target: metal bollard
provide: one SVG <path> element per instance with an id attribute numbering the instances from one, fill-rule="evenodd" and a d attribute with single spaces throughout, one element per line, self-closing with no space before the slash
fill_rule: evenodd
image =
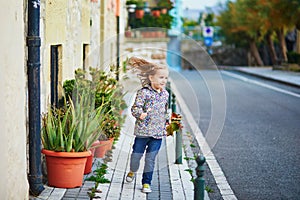
<path id="1" fill-rule="evenodd" d="M 171 99 L 172 95 L 171 97 L 172 93 L 171 88 L 171 84 L 168 80 L 166 87 L 166 91 L 167 90 L 169 94 L 168 103 L 168 107 L 170 110 L 171 106 Z"/>
<path id="2" fill-rule="evenodd" d="M 176 95 L 172 93 L 172 105 L 171 106 L 172 112 L 176 113 Z"/>
<path id="3" fill-rule="evenodd" d="M 204 156 L 198 156 L 196 159 L 197 164 L 196 171 L 197 177 L 194 181 L 194 200 L 204 200 L 204 199 L 205 181 L 203 177 L 204 175 L 205 167 L 203 166 L 206 160 Z"/>
<path id="4" fill-rule="evenodd" d="M 175 164 L 182 164 L 182 130 L 178 131 L 176 131 L 176 139 L 175 156 L 176 156 L 175 159 Z M 172 94 L 172 112 L 176 113 L 176 95 L 174 94 Z"/>
<path id="5" fill-rule="evenodd" d="M 176 157 L 175 164 L 182 164 L 182 131 L 181 129 L 178 131 L 176 131 L 176 144 L 175 151 L 176 155 L 175 153 Z"/>

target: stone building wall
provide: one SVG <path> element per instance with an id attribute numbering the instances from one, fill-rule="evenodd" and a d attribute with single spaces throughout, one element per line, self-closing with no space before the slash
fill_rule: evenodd
<path id="1" fill-rule="evenodd" d="M 1 34 L 0 43 L 2 47 L 0 51 L 0 65 L 1 69 L 0 78 L 0 88 L 1 92 L 0 99 L 1 104 L 0 109 L 0 121 L 1 133 L 0 148 L 1 152 L 0 156 L 1 160 L 0 165 L 0 195 L 1 199 L 29 199 L 29 186 L 27 178 L 26 153 L 26 112 L 27 98 L 26 87 L 27 81 L 25 54 L 25 30 L 24 21 L 26 8 L 24 5 L 23 1 L 15 0 L 9 1 L 1 1 L 0 16 L 2 20 L 0 21 L 1 29 Z"/>

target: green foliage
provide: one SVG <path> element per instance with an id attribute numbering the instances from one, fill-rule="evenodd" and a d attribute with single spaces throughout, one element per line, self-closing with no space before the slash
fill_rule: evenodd
<path id="1" fill-rule="evenodd" d="M 255 17 L 254 6 L 252 1 L 252 7 L 246 7 L 250 4 L 248 0 L 242 2 L 238 0 L 238 1 L 234 3 L 228 1 L 226 9 L 221 12 L 218 18 L 217 24 L 222 28 L 222 32 L 226 37 L 228 43 L 232 43 L 237 44 L 241 46 L 248 44 L 249 38 L 255 38 L 259 28 L 259 21 L 249 21 L 249 19 Z"/>
<path id="2" fill-rule="evenodd" d="M 75 79 L 65 81 L 63 85 L 65 96 L 61 101 L 64 104 L 57 108 L 53 107 L 49 107 L 47 113 L 43 115 L 42 122 L 42 128 L 41 132 L 43 145 L 45 149 L 54 151 L 77 152 L 89 150 L 91 146 L 100 136 L 105 135 L 107 138 L 119 136 L 121 127 L 124 122 L 124 116 L 121 115 L 121 111 L 128 107 L 123 99 L 124 94 L 121 87 L 116 80 L 103 71 L 94 68 L 90 68 L 90 75 L 92 76 L 92 80 L 87 79 L 87 72 L 81 69 L 77 69 L 75 72 Z"/>
<path id="3" fill-rule="evenodd" d="M 126 5 L 130 5 L 135 4 L 136 5 L 137 4 L 137 0 L 127 0 L 126 3 Z"/>
<path id="4" fill-rule="evenodd" d="M 89 75 L 91 76 L 91 80 L 87 80 L 87 72 L 81 69 L 77 69 L 75 72 L 75 82 L 67 80 L 64 84 L 64 89 L 68 89 L 69 96 L 72 96 L 77 93 L 76 87 L 79 81 L 83 85 L 89 87 L 91 92 L 93 92 L 93 100 L 95 109 L 96 109 L 105 105 L 104 110 L 103 120 L 101 125 L 102 129 L 101 139 L 105 139 L 119 136 L 122 124 L 124 123 L 125 117 L 121 113 L 127 106 L 127 105 L 123 98 L 125 94 L 123 92 L 123 88 L 118 82 L 112 75 L 112 72 L 108 73 L 102 70 L 95 68 L 89 67 Z"/>
<path id="5" fill-rule="evenodd" d="M 75 87 L 75 79 L 70 79 L 72 80 L 66 80 L 63 85 L 65 95 L 67 98 L 71 98 L 72 97 L 72 93 Z"/>
<path id="6" fill-rule="evenodd" d="M 185 169 L 184 171 L 190 172 L 189 173 L 191 176 L 191 180 L 189 181 L 194 182 L 195 178 L 194 180 L 192 173 L 193 175 L 193 170 L 191 169 Z"/>
<path id="7" fill-rule="evenodd" d="M 107 104 L 107 109 L 108 116 L 107 114 L 103 123 L 103 132 L 108 138 L 117 137 L 119 136 L 121 127 L 125 119 L 123 115 L 121 114 L 124 109 L 127 108 L 127 105 L 123 98 L 125 94 L 123 91 L 123 87 L 118 83 L 116 79 L 111 77 L 105 72 L 101 70 L 94 68 L 90 68 L 90 74 L 92 77 L 92 82 L 97 83 L 95 87 L 95 104 L 96 108 L 103 104 Z"/>
<path id="8" fill-rule="evenodd" d="M 118 119 L 114 116 L 116 115 L 106 115 L 106 116 L 105 120 L 103 124 L 103 128 L 102 130 L 107 138 L 112 138 L 119 137 L 121 129 L 120 125 L 118 123 Z"/>
<path id="9" fill-rule="evenodd" d="M 217 25 L 222 28 L 221 32 L 225 35 L 226 41 L 227 43 L 234 44 L 238 46 L 245 46 L 246 43 L 248 43 L 249 38 L 253 39 L 257 42 L 261 42 L 266 34 L 269 34 L 277 30 L 285 29 L 286 30 L 294 27 L 298 23 L 300 22 L 299 17 L 295 17 L 300 15 L 300 0 L 288 0 L 288 4 L 286 0 L 271 0 L 267 1 L 251 0 L 237 0 L 235 1 L 228 1 L 223 9 L 217 18 Z"/>
<path id="10" fill-rule="evenodd" d="M 105 164 L 103 164 L 93 172 L 94 174 L 95 175 L 91 176 L 85 180 L 93 181 L 99 184 L 100 183 L 110 183 L 110 180 L 109 180 L 104 176 L 107 172 L 107 165 Z"/>
<path id="11" fill-rule="evenodd" d="M 80 84 L 77 85 L 77 91 L 82 91 L 77 94 L 76 98 L 74 101 L 70 98 L 65 103 L 63 107 L 59 108 L 53 108 L 49 107 L 47 113 L 43 115 L 42 120 L 42 126 L 41 135 L 42 143 L 45 149 L 49 150 L 67 152 L 80 152 L 88 150 L 91 146 L 93 142 L 97 140 L 101 132 L 103 122 L 105 118 L 106 113 L 104 113 L 106 105 L 104 104 L 96 109 L 94 107 L 92 101 L 91 94 L 91 90 L 88 88 L 80 88 Z"/>
<path id="12" fill-rule="evenodd" d="M 214 20 L 215 18 L 214 13 L 208 13 L 205 19 L 204 20 L 206 26 L 214 26 L 215 24 Z"/>
<path id="13" fill-rule="evenodd" d="M 209 193 L 214 193 L 214 190 L 209 187 L 210 186 L 205 186 L 205 190 Z"/>
<path id="14" fill-rule="evenodd" d="M 160 11 L 162 9 L 159 7 L 155 7 L 151 8 L 151 11 L 158 11 L 156 10 Z"/>
<path id="15" fill-rule="evenodd" d="M 97 189 L 99 184 L 98 182 L 95 182 L 95 186 L 91 188 L 89 188 L 90 191 L 86 193 L 89 195 L 90 199 L 99 198 L 101 197 L 96 197 L 96 193 L 101 193 L 102 191 Z"/>
<path id="16" fill-rule="evenodd" d="M 186 171 L 190 173 L 191 176 L 193 171 L 192 170 L 192 169 L 187 169 L 183 170 Z"/>
<path id="17" fill-rule="evenodd" d="M 195 160 L 195 158 L 191 157 L 184 157 L 184 159 L 188 161 L 193 160 Z"/>
<path id="18" fill-rule="evenodd" d="M 171 120 L 170 122 L 166 127 L 167 136 L 173 136 L 174 132 L 180 130 L 182 130 L 183 126 L 181 120 L 182 120 L 182 116 L 179 114 L 173 112 L 171 115 Z"/>
<path id="19" fill-rule="evenodd" d="M 138 0 L 136 1 L 137 3 L 136 2 L 137 8 L 143 8 L 144 6 L 144 1 L 142 0 Z"/>
<path id="20" fill-rule="evenodd" d="M 125 74 L 127 71 L 127 69 L 128 57 L 127 59 L 123 61 L 122 65 L 122 69 Z"/>
<path id="21" fill-rule="evenodd" d="M 193 20 L 183 19 L 183 27 L 196 26 L 200 25 L 199 24 L 198 22 Z"/>
<path id="22" fill-rule="evenodd" d="M 92 181 L 99 183 L 109 183 L 110 181 L 106 178 L 104 176 L 100 176 L 96 175 L 98 176 L 92 176 L 87 180 Z"/>
<path id="23" fill-rule="evenodd" d="M 171 15 L 167 14 L 160 14 L 160 16 L 156 17 L 155 17 L 151 15 L 146 15 L 141 19 L 131 18 L 129 19 L 130 21 L 131 28 L 136 28 L 153 27 L 157 27 L 164 28 L 168 29 L 171 28 L 171 25 L 173 18 Z"/>
<path id="24" fill-rule="evenodd" d="M 298 64 L 300 65 L 300 54 L 299 54 L 295 52 L 289 52 L 287 53 L 288 61 L 289 63 L 293 63 Z"/>
<path id="25" fill-rule="evenodd" d="M 163 8 L 167 8 L 169 10 L 173 8 L 173 2 L 169 0 L 158 0 L 157 5 L 159 7 Z"/>

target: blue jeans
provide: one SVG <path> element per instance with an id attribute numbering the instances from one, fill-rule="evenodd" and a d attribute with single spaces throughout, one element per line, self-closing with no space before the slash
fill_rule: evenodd
<path id="1" fill-rule="evenodd" d="M 134 142 L 133 149 L 131 156 L 130 165 L 130 170 L 133 172 L 139 171 L 138 170 L 140 164 L 140 160 L 144 153 L 146 148 L 145 164 L 143 172 L 142 184 L 151 184 L 152 178 L 153 173 L 155 165 L 155 159 L 158 152 L 160 148 L 162 141 L 162 139 L 157 139 L 150 137 L 136 137 Z"/>

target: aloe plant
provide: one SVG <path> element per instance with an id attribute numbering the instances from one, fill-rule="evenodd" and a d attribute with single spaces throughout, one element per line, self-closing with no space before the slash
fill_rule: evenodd
<path id="1" fill-rule="evenodd" d="M 95 109 L 94 105 L 93 94 L 91 94 L 91 90 L 87 88 L 82 88 L 76 91 L 82 91 L 76 95 L 76 100 L 73 101 L 70 97 L 68 101 L 65 101 L 64 108 L 53 108 L 49 107 L 48 112 L 43 116 L 42 133 L 42 143 L 45 149 L 50 150 L 56 151 L 73 152 L 80 152 L 88 150 L 92 146 L 93 142 L 97 140 L 101 133 L 102 125 L 105 118 L 108 113 L 107 110 L 107 105 L 103 104 Z"/>
<path id="2" fill-rule="evenodd" d="M 91 118 L 93 115 L 96 119 L 98 114 L 93 110 L 101 110 L 101 122 L 99 119 L 99 123 L 101 123 L 101 135 L 93 134 L 96 138 L 97 135 L 99 140 L 104 140 L 113 137 L 117 138 L 120 133 L 120 129 L 124 121 L 125 117 L 121 113 L 127 106 L 127 105 L 123 98 L 125 94 L 123 92 L 123 88 L 113 76 L 114 75 L 99 69 L 90 67 L 89 70 L 89 76 L 87 71 L 78 68 L 75 72 L 75 79 L 70 80 L 66 80 L 63 85 L 65 95 L 67 99 L 67 103 L 69 98 L 73 98 L 73 107 L 77 108 L 78 106 L 81 110 L 77 109 L 76 117 L 80 113 L 89 113 Z M 97 120 L 94 122 L 90 120 L 90 122 L 85 121 L 81 121 L 76 127 L 77 133 L 72 136 L 78 144 L 83 137 L 82 135 L 83 131 L 83 127 L 87 125 L 92 128 L 98 122 Z M 85 93 L 85 98 L 80 97 Z M 93 142 L 88 142 L 88 146 Z M 91 80 L 86 78 L 87 77 L 91 77 Z M 82 148 L 84 146 L 80 145 L 81 146 L 77 148 Z M 81 134 L 81 137 L 77 136 Z M 88 90 L 85 88 L 89 88 Z"/>

